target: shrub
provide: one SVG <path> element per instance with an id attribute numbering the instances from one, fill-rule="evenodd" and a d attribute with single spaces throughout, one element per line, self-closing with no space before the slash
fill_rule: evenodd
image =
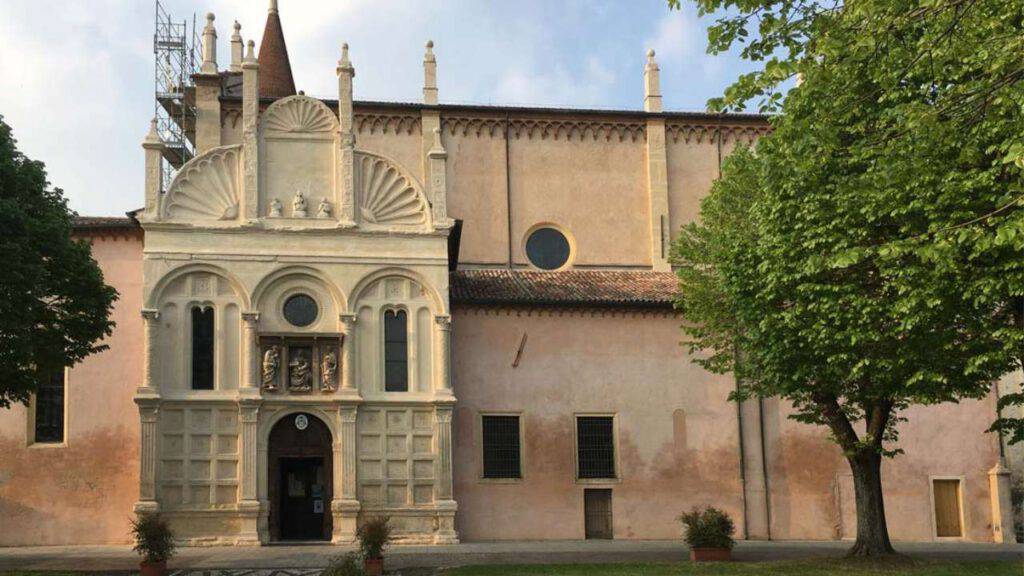
<path id="1" fill-rule="evenodd" d="M 353 552 L 351 552 L 333 558 L 326 569 L 321 574 L 321 576 L 364 576 L 365 573 L 359 555 Z"/>
<path id="2" fill-rule="evenodd" d="M 722 548 L 731 549 L 735 543 L 732 537 L 735 531 L 734 523 L 728 514 L 713 507 L 709 507 L 702 509 L 696 507 L 689 512 L 683 514 L 678 518 L 685 528 L 684 540 L 692 548 Z"/>
<path id="3" fill-rule="evenodd" d="M 163 562 L 173 556 L 176 547 L 172 531 L 166 521 L 157 514 L 142 513 L 131 521 L 131 532 L 135 542 L 134 549 L 146 562 L 153 563 Z"/>
<path id="4" fill-rule="evenodd" d="M 358 529 L 357 533 L 360 543 L 360 547 L 364 558 L 371 559 L 379 559 L 383 557 L 383 552 L 390 539 L 392 529 L 389 523 L 389 517 L 377 517 L 366 520 Z"/>

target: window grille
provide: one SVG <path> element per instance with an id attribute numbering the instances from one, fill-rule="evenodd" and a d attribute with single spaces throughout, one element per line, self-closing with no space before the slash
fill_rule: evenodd
<path id="1" fill-rule="evenodd" d="M 495 416 L 482 416 L 483 462 L 483 478 L 521 478 L 520 445 L 519 416 L 509 415 Z"/>
<path id="2" fill-rule="evenodd" d="M 407 313 L 403 310 L 387 310 L 384 315 L 385 376 L 385 391 L 392 392 L 404 392 L 408 390 L 408 348 Z"/>
<path id="3" fill-rule="evenodd" d="M 583 479 L 608 479 L 616 477 L 615 462 L 613 417 L 577 417 L 578 478 Z"/>
<path id="4" fill-rule="evenodd" d="M 35 406 L 35 414 L 34 441 L 38 443 L 59 443 L 64 441 L 65 381 L 64 370 L 60 370 L 40 385 L 36 393 Z"/>
<path id="5" fill-rule="evenodd" d="M 193 307 L 191 311 L 192 331 L 192 389 L 199 390 L 212 390 L 214 386 L 214 309 Z"/>

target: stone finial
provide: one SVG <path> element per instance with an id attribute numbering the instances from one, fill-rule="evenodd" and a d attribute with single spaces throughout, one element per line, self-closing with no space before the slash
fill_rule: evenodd
<path id="1" fill-rule="evenodd" d="M 424 103 L 430 105 L 438 105 L 437 72 L 436 58 L 433 52 L 433 48 L 434 44 L 432 40 L 427 40 L 425 47 L 425 51 L 423 63 L 424 71 L 424 85 L 423 89 Z"/>
<path id="2" fill-rule="evenodd" d="M 245 60 L 250 61 L 256 61 L 255 50 L 254 48 L 255 44 L 254 40 L 250 39 L 247 43 L 247 48 L 246 53 Z"/>
<path id="3" fill-rule="evenodd" d="M 231 63 L 230 70 L 233 72 L 240 72 L 242 63 L 244 49 L 244 45 L 242 37 L 240 33 L 241 27 L 240 23 L 236 20 L 233 25 L 233 33 L 231 37 Z"/>
<path id="4" fill-rule="evenodd" d="M 269 6 L 268 13 L 278 13 L 278 4 L 277 0 L 270 0 Z"/>
<path id="5" fill-rule="evenodd" d="M 660 69 L 655 59 L 655 52 L 652 48 L 647 51 L 647 59 L 644 70 L 644 110 L 648 112 L 662 112 L 662 97 L 660 91 Z"/>
<path id="6" fill-rule="evenodd" d="M 206 15 L 207 23 L 202 32 L 203 56 L 203 62 L 201 66 L 201 73 L 206 74 L 217 74 L 217 56 L 216 52 L 217 48 L 217 33 L 214 25 L 215 15 L 211 12 Z"/>
<path id="7" fill-rule="evenodd" d="M 342 52 L 341 57 L 338 62 L 338 71 L 346 70 L 349 71 L 353 70 L 351 62 L 349 58 L 349 46 L 347 42 L 342 44 Z"/>
<path id="8" fill-rule="evenodd" d="M 159 133 L 157 119 L 153 118 L 150 125 L 150 129 L 144 140 L 144 147 L 157 146 L 163 146 L 163 141 Z"/>

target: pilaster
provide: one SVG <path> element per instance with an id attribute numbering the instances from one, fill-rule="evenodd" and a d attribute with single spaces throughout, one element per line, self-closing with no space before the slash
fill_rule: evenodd
<path id="1" fill-rule="evenodd" d="M 243 154 L 243 211 L 246 220 L 251 222 L 259 219 L 258 194 L 258 126 L 259 106 L 258 81 L 259 64 L 254 52 L 254 40 L 249 40 L 247 44 L 247 54 L 242 63 L 243 89 L 243 132 L 242 136 Z"/>
<path id="2" fill-rule="evenodd" d="M 242 398 L 239 403 L 240 449 L 239 475 L 240 487 L 239 511 L 242 517 L 239 539 L 241 543 L 256 544 L 260 543 L 259 530 L 260 503 L 258 497 L 258 469 L 258 424 L 260 400 L 253 398 Z"/>
<path id="3" fill-rule="evenodd" d="M 339 407 L 339 437 L 334 440 L 334 454 L 333 481 L 335 488 L 335 495 L 331 504 L 333 519 L 333 530 L 332 541 L 336 543 L 355 542 L 358 514 L 361 506 L 356 496 L 356 424 L 358 408 L 352 404 Z"/>
<path id="4" fill-rule="evenodd" d="M 454 517 L 457 510 L 457 504 L 453 499 L 452 476 L 452 405 L 438 405 L 435 409 L 435 432 L 437 444 L 437 470 L 435 490 L 435 496 L 438 518 L 437 528 L 434 535 L 434 541 L 438 544 L 449 544 L 458 542 L 458 537 L 454 527 Z"/>
<path id="5" fill-rule="evenodd" d="M 160 200 L 163 189 L 163 180 L 162 159 L 164 144 L 159 134 L 156 118 L 151 121 L 150 130 L 145 139 L 142 146 L 145 152 L 145 197 L 144 220 L 149 221 L 155 221 L 159 219 L 160 207 Z"/>
<path id="6" fill-rule="evenodd" d="M 338 207 L 340 225 L 344 227 L 354 227 L 356 210 L 355 201 L 354 161 L 355 147 L 353 89 L 353 79 L 356 72 L 349 59 L 348 44 L 342 46 L 342 54 L 337 67 L 339 97 L 338 98 L 339 131 L 337 156 L 339 160 L 337 171 L 337 179 L 339 190 Z"/>
<path id="7" fill-rule="evenodd" d="M 354 314 L 341 314 L 340 317 L 344 327 L 344 338 L 342 348 L 342 383 L 340 392 L 343 397 L 359 397 L 360 395 L 356 385 L 356 348 L 355 344 L 356 326 L 358 317 Z"/>
<path id="8" fill-rule="evenodd" d="M 141 429 L 139 501 L 134 506 L 135 513 L 152 513 L 160 511 L 156 495 L 157 439 L 158 430 L 159 399 L 144 399 L 136 397 L 136 402 L 139 407 Z"/>
<path id="9" fill-rule="evenodd" d="M 990 497 L 992 518 L 991 523 L 993 534 L 993 541 L 997 543 L 1017 543 L 1014 527 L 1011 494 L 1011 473 L 1001 457 L 994 467 L 988 471 L 990 490 Z"/>
<path id="10" fill-rule="evenodd" d="M 242 314 L 243 326 L 244 373 L 242 387 L 244 393 L 257 395 L 260 386 L 258 330 L 259 312 L 246 312 Z"/>
<path id="11" fill-rule="evenodd" d="M 435 317 L 436 333 L 436 368 L 434 393 L 444 399 L 454 399 L 451 381 L 451 317 L 447 315 L 439 315 Z"/>
<path id="12" fill-rule="evenodd" d="M 669 260 L 670 230 L 669 213 L 666 138 L 665 120 L 661 117 L 651 117 L 647 119 L 646 136 L 646 167 L 649 201 L 650 225 L 650 244 L 652 268 L 656 271 L 671 271 Z"/>

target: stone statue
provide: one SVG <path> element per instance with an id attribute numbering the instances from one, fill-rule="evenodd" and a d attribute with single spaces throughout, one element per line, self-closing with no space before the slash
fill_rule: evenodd
<path id="1" fill-rule="evenodd" d="M 337 372 L 337 352 L 332 348 L 328 348 L 323 351 L 321 362 L 321 390 L 324 392 L 335 392 L 335 380 Z"/>
<path id="2" fill-rule="evenodd" d="M 307 217 L 307 203 L 301 191 L 297 191 L 292 204 L 293 206 L 292 217 L 299 218 L 303 218 Z"/>
<path id="3" fill-rule="evenodd" d="M 280 362 L 280 348 L 276 345 L 272 345 L 266 349 L 264 353 L 262 367 L 262 386 L 265 391 L 277 391 L 277 378 Z"/>
<path id="4" fill-rule="evenodd" d="M 318 208 L 317 218 L 325 219 L 329 219 L 332 214 L 332 208 L 330 202 L 329 203 L 326 197 L 322 198 Z"/>
<path id="5" fill-rule="evenodd" d="M 311 366 L 306 352 L 300 350 L 296 350 L 294 356 L 289 365 L 290 369 L 289 380 L 289 389 L 295 391 L 310 391 L 312 382 Z"/>
<path id="6" fill-rule="evenodd" d="M 268 213 L 268 218 L 280 218 L 282 215 L 282 204 L 277 198 L 273 198 L 270 203 Z"/>

